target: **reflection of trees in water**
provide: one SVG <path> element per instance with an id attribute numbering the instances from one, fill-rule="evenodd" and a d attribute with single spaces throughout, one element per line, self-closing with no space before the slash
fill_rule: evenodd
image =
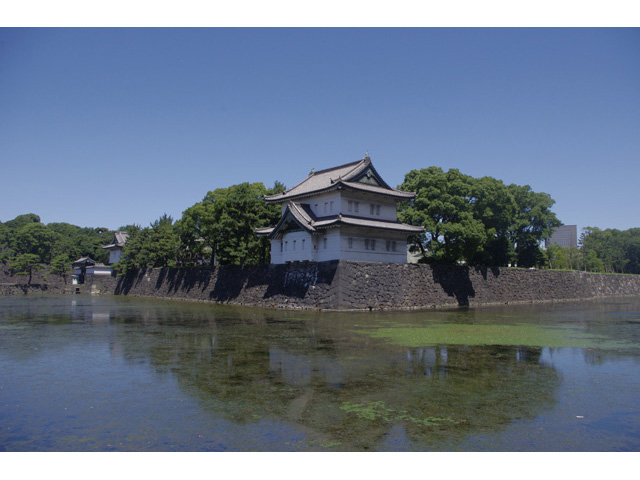
<path id="1" fill-rule="evenodd" d="M 142 324 L 122 330 L 125 356 L 144 355 L 158 370 L 173 373 L 181 386 L 214 415 L 242 423 L 268 418 L 294 423 L 307 432 L 316 445 L 332 445 L 341 450 L 375 449 L 390 431 L 402 431 L 408 440 L 428 449 L 450 442 L 453 450 L 456 440 L 481 431 L 498 429 L 515 419 L 535 416 L 551 406 L 559 379 L 554 368 L 539 364 L 540 348 L 443 346 L 411 349 L 391 346 L 350 332 L 348 327 L 332 321 L 259 316 L 242 318 L 194 319 L 158 320 L 158 325 Z"/>

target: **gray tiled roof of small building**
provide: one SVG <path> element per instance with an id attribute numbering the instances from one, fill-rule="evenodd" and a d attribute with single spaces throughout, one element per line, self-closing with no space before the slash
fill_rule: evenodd
<path id="1" fill-rule="evenodd" d="M 114 235 L 114 243 L 107 245 L 103 245 L 102 248 L 105 249 L 109 249 L 119 247 L 123 247 L 125 244 L 127 240 L 129 235 L 127 232 L 121 231 L 117 231 Z"/>

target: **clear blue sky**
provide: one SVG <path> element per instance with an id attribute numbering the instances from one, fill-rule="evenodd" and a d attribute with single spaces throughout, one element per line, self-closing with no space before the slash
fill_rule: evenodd
<path id="1" fill-rule="evenodd" d="M 65 222 L 81 226 L 116 228 L 133 222 L 145 226 L 166 212 L 178 220 L 184 210 L 202 199 L 207 191 L 247 181 L 272 185 L 276 179 L 291 187 L 310 172 L 360 159 L 367 150 L 380 174 L 395 187 L 409 170 L 433 166 L 457 169 L 475 177 L 486 175 L 548 193 L 557 201 L 553 209 L 563 223 L 623 229 L 640 226 L 640 29 L 24 29 L 4 28 L 0 30 L 0 222 L 24 213 L 38 213 L 44 223 Z"/>

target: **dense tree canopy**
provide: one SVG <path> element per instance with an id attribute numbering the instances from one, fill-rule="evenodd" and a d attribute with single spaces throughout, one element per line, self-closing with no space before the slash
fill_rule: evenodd
<path id="1" fill-rule="evenodd" d="M 580 239 L 581 250 L 584 260 L 584 269 L 590 271 L 601 271 L 609 273 L 629 273 L 640 274 L 640 228 L 634 228 L 623 231 L 616 229 L 601 230 L 595 227 L 586 227 Z"/>
<path id="2" fill-rule="evenodd" d="M 279 221 L 280 207 L 265 204 L 263 196 L 285 190 L 284 186 L 277 181 L 273 188 L 267 190 L 262 183 L 244 183 L 208 192 L 203 200 L 185 210 L 180 220 L 174 223 L 166 214 L 146 228 L 136 227 L 122 227 L 129 232 L 129 238 L 123 250 L 122 260 L 114 267 L 121 272 L 149 267 L 216 265 L 234 264 L 239 265 L 269 263 L 269 241 L 255 234 L 256 228 L 272 225 Z"/>
<path id="3" fill-rule="evenodd" d="M 194 265 L 204 262 L 214 264 L 256 264 L 269 262 L 269 244 L 267 239 L 256 236 L 255 229 L 275 224 L 279 220 L 280 210 L 279 206 L 266 205 L 263 196 L 285 191 L 285 187 L 279 181 L 270 189 L 266 189 L 262 183 L 244 183 L 208 192 L 202 201 L 184 211 L 178 227 L 183 265 Z"/>
<path id="4" fill-rule="evenodd" d="M 540 245 L 560 223 L 551 209 L 555 201 L 547 194 L 534 192 L 529 186 L 508 185 L 492 177 L 474 178 L 455 169 L 444 171 L 436 166 L 408 172 L 399 189 L 416 192 L 415 199 L 399 206 L 398 220 L 426 228 L 424 233 L 412 239 L 414 251 L 421 252 L 423 262 L 453 264 L 463 262 L 470 265 L 540 267 L 615 273 L 640 273 L 640 227 L 624 231 L 587 227 L 580 239 L 580 248 L 564 249 L 553 244 L 542 250 Z M 130 234 L 119 263 L 113 266 L 121 273 L 148 267 L 185 267 L 201 265 L 250 264 L 269 263 L 269 239 L 255 235 L 255 229 L 276 224 L 280 217 L 280 206 L 266 204 L 263 196 L 284 191 L 286 186 L 277 181 L 269 190 L 261 183 L 243 183 L 207 192 L 202 201 L 186 209 L 178 221 L 165 214 L 145 228 L 133 224 L 118 228 Z M 74 260 L 87 256 L 101 263 L 108 262 L 108 251 L 101 246 L 111 243 L 115 233 L 105 228 L 83 228 L 65 223 L 43 224 L 37 214 L 29 213 L 0 224 L 0 262 L 10 265 L 13 271 L 31 275 L 47 264 L 53 274 L 65 275 Z"/>
<path id="5" fill-rule="evenodd" d="M 506 185 L 501 181 L 491 177 L 473 178 L 454 169 L 445 172 L 438 166 L 409 172 L 399 189 L 416 192 L 416 197 L 412 203 L 401 206 L 398 213 L 400 221 L 425 227 L 425 233 L 414 238 L 414 249 L 422 253 L 424 261 L 435 263 L 452 263 L 464 262 L 474 265 L 506 266 L 512 264 L 527 267 L 543 265 L 545 258 L 539 243 L 549 236 L 553 228 L 561 224 L 550 209 L 554 202 L 548 194 L 533 192 L 529 186 Z"/>
<path id="6" fill-rule="evenodd" d="M 105 263 L 108 259 L 108 252 L 102 249 L 102 245 L 109 243 L 113 237 L 113 233 L 104 228 L 83 228 L 65 223 L 51 223 L 46 225 L 40 222 L 40 216 L 33 214 L 25 214 L 0 224 L 0 262 L 11 264 L 14 271 L 20 266 L 27 263 L 34 263 L 34 257 L 37 265 L 56 265 L 56 273 L 68 268 L 73 261 L 84 256 L 88 256 L 99 262 Z"/>

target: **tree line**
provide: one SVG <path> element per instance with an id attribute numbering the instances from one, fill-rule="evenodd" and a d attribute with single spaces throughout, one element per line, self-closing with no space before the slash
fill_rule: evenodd
<path id="1" fill-rule="evenodd" d="M 621 231 L 588 227 L 581 236 L 579 249 L 565 249 L 552 245 L 545 250 L 541 245 L 561 223 L 551 209 L 555 202 L 548 194 L 535 192 L 527 185 L 506 184 L 492 177 L 474 178 L 455 169 L 445 171 L 437 166 L 408 172 L 398 189 L 416 192 L 414 200 L 398 205 L 398 219 L 403 222 L 424 227 L 424 233 L 411 238 L 411 250 L 419 255 L 420 262 L 439 264 L 465 264 L 473 266 L 508 266 L 571 269 L 599 272 L 640 273 L 640 228 Z M 113 266 L 120 273 L 151 267 L 190 267 L 202 265 L 243 265 L 269 263 L 270 247 L 268 238 L 255 236 L 255 229 L 276 224 L 280 220 L 281 207 L 265 204 L 264 196 L 285 191 L 285 186 L 277 181 L 268 189 L 261 183 L 244 183 L 208 192 L 201 201 L 186 209 L 177 221 L 165 214 L 146 227 L 128 225 L 119 228 L 129 234 L 121 260 Z M 28 214 L 0 224 L 0 261 L 11 266 L 14 273 L 29 273 L 34 266 L 49 265 L 55 273 L 68 272 L 72 261 L 87 255 L 101 264 L 108 262 L 108 252 L 100 247 L 112 242 L 114 233 L 105 228 L 81 228 L 65 223 L 42 224 L 36 214 Z"/>
<path id="2" fill-rule="evenodd" d="M 266 205 L 263 196 L 283 192 L 286 186 L 276 180 L 273 187 L 268 189 L 261 183 L 244 183 L 208 192 L 201 201 L 186 209 L 179 220 L 174 222 L 173 218 L 165 214 L 145 228 L 134 225 L 125 228 L 129 235 L 121 256 L 122 260 L 113 266 L 121 273 L 148 267 L 190 267 L 202 265 L 242 265 L 270 263 L 270 246 L 269 239 L 255 235 L 255 229 L 273 225 L 279 220 L 281 211 L 279 205 Z"/>
<path id="3" fill-rule="evenodd" d="M 109 253 L 101 247 L 111 242 L 114 233 L 105 228 L 83 228 L 66 223 L 55 223 L 43 224 L 38 215 L 31 213 L 18 216 L 12 220 L 0 224 L 0 264 L 9 264 L 14 274 L 26 274 L 31 275 L 45 266 L 49 266 L 52 273 L 63 275 L 68 273 L 74 260 L 86 256 L 103 263 L 108 260 Z"/>
<path id="4" fill-rule="evenodd" d="M 455 169 L 444 171 L 438 167 L 409 171 L 399 189 L 416 192 L 416 197 L 412 202 L 401 205 L 398 211 L 399 221 L 425 227 L 425 232 L 413 238 L 412 250 L 421 254 L 421 261 L 430 263 L 499 266 L 542 267 L 545 263 L 545 255 L 540 246 L 542 241 L 550 236 L 554 228 L 562 224 L 551 209 L 555 202 L 548 194 L 533 192 L 529 186 L 507 185 L 500 180 L 490 177 L 474 178 Z"/>
<path id="5" fill-rule="evenodd" d="M 633 228 L 626 230 L 611 229 L 601 230 L 596 227 L 586 227 L 580 237 L 578 243 L 579 247 L 561 247 L 557 245 L 549 245 L 546 250 L 548 264 L 548 268 L 578 270 L 603 273 L 621 273 L 640 274 L 640 228 Z"/>

